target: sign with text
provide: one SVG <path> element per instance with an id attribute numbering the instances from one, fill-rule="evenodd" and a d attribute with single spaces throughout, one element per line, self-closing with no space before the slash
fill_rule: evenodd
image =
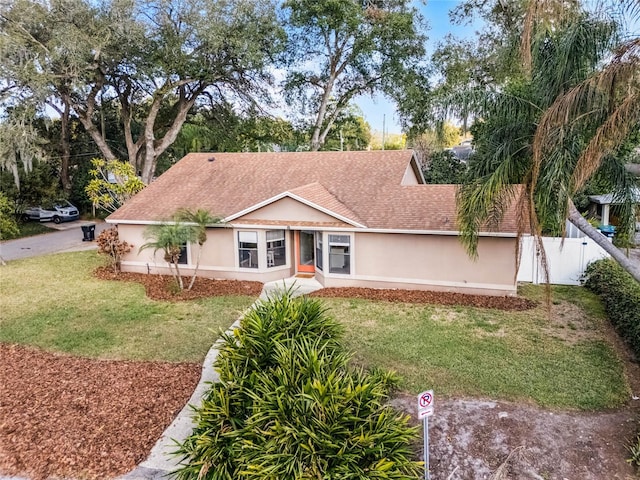
<path id="1" fill-rule="evenodd" d="M 423 392 L 418 395 L 418 420 L 433 415 L 434 411 L 434 397 L 433 390 L 428 390 Z"/>

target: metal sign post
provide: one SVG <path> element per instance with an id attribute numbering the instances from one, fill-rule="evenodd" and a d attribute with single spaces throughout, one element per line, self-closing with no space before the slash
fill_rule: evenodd
<path id="1" fill-rule="evenodd" d="M 429 457 L 429 440 L 428 417 L 433 415 L 434 411 L 434 397 L 433 390 L 429 390 L 423 392 L 418 395 L 418 418 L 423 420 L 423 428 L 424 442 L 423 446 L 424 450 L 424 464 L 425 462 L 424 479 L 426 480 L 430 480 Z"/>

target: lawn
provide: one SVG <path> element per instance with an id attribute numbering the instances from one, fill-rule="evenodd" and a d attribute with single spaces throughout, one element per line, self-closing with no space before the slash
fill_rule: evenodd
<path id="1" fill-rule="evenodd" d="M 19 230 L 19 234 L 5 239 L 14 239 L 33 236 L 53 231 L 49 227 L 39 222 L 34 221 L 30 221 L 24 222 L 20 221 L 17 223 Z"/>
<path id="2" fill-rule="evenodd" d="M 250 297 L 222 297 L 179 303 L 160 302 L 148 299 L 141 284 L 100 280 L 92 277 L 92 271 L 104 262 L 95 251 L 51 255 L 15 261 L 0 269 L 0 342 L 27 344 L 50 350 L 97 358 L 201 362 L 220 331 L 230 326 L 255 299 Z"/>
<path id="3" fill-rule="evenodd" d="M 331 312 L 346 328 L 346 341 L 353 352 L 355 362 L 368 366 L 377 366 L 397 371 L 402 377 L 401 389 L 414 393 L 433 388 L 437 394 L 449 397 L 473 397 L 530 402 L 547 407 L 586 409 L 599 409 L 620 406 L 629 398 L 629 388 L 624 377 L 623 366 L 615 351 L 606 339 L 607 320 L 598 298 L 581 287 L 560 287 L 554 289 L 551 320 L 547 315 L 543 287 L 525 286 L 519 294 L 542 302 L 539 308 L 522 312 L 508 312 L 468 307 L 442 307 L 431 305 L 400 304 L 348 299 L 324 299 Z"/>
<path id="4" fill-rule="evenodd" d="M 402 377 L 402 388 L 412 393 L 432 388 L 440 395 L 451 397 L 474 397 L 531 402 L 547 407 L 598 409 L 621 406 L 630 394 L 621 362 L 606 338 L 607 320 L 598 298 L 580 287 L 556 287 L 554 291 L 551 320 L 546 314 L 543 287 L 528 286 L 521 289 L 520 295 L 542 302 L 537 309 L 521 312 L 508 312 L 470 307 L 448 307 L 347 299 L 322 299 L 332 314 L 345 326 L 347 343 L 357 363 L 396 370 Z M 147 298 L 140 284 L 95 279 L 90 272 L 103 261 L 94 251 L 40 257 L 12 262 L 0 270 L 0 341 L 38 346 L 50 350 L 97 358 L 201 362 L 221 329 L 227 329 L 255 299 L 250 297 L 222 297 L 177 303 L 155 301 Z"/>

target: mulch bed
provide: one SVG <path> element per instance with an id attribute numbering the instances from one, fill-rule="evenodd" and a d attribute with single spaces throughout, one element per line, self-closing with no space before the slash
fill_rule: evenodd
<path id="1" fill-rule="evenodd" d="M 153 445 L 189 399 L 200 377 L 201 368 L 199 364 L 94 360 L 50 353 L 29 347 L 0 343 L 0 473 L 39 479 L 51 477 L 89 478 L 111 478 L 126 473 L 147 457 Z"/>
<path id="2" fill-rule="evenodd" d="M 112 478 L 130 471 L 148 456 L 151 448 L 188 400 L 200 377 L 202 367 L 198 364 L 96 360 L 46 352 L 35 348 L 0 343 L 0 474 L 27 476 L 36 480 L 51 477 L 92 478 Z M 505 310 L 526 310 L 536 306 L 536 302 L 517 297 L 494 297 L 453 293 L 410 290 L 389 290 L 362 288 L 326 288 L 310 294 L 316 297 L 342 297 L 399 302 L 447 305 L 464 305 Z M 96 270 L 95 275 L 101 279 L 137 282 L 143 284 L 149 297 L 157 300 L 180 301 L 223 295 L 248 295 L 256 297 L 261 293 L 262 283 L 198 278 L 192 291 L 177 291 L 170 276 L 123 273 L 115 275 L 111 269 L 104 267 Z"/>
<path id="3" fill-rule="evenodd" d="M 115 274 L 110 267 L 99 267 L 94 272 L 95 277 L 105 280 L 113 280 L 137 282 L 144 285 L 147 296 L 152 299 L 163 301 L 185 301 L 208 297 L 234 295 L 259 296 L 262 290 L 263 284 L 259 282 L 230 280 L 217 280 L 199 277 L 195 281 L 192 290 L 186 290 L 192 277 L 183 277 L 185 289 L 180 292 L 172 275 L 155 275 L 126 272 Z"/>
<path id="4" fill-rule="evenodd" d="M 414 290 L 358 288 L 325 288 L 311 293 L 310 295 L 315 297 L 336 298 L 357 298 L 370 300 L 407 303 L 420 303 L 450 306 L 454 305 L 467 306 L 513 311 L 522 311 L 534 308 L 538 305 L 535 301 L 519 297 L 474 295 L 457 293 Z"/>

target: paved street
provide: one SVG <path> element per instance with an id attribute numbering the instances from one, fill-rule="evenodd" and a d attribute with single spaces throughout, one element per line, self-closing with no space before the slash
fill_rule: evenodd
<path id="1" fill-rule="evenodd" d="M 51 228 L 51 233 L 46 233 L 35 236 L 6 241 L 0 243 L 0 256 L 7 262 L 13 260 L 46 254 L 73 251 L 85 250 L 97 248 L 95 242 L 82 242 L 83 234 L 81 226 L 94 223 L 96 226 L 95 237 L 103 230 L 110 227 L 109 225 L 100 221 L 93 222 L 85 221 L 75 221 L 56 225 L 52 223 L 46 225 Z"/>

